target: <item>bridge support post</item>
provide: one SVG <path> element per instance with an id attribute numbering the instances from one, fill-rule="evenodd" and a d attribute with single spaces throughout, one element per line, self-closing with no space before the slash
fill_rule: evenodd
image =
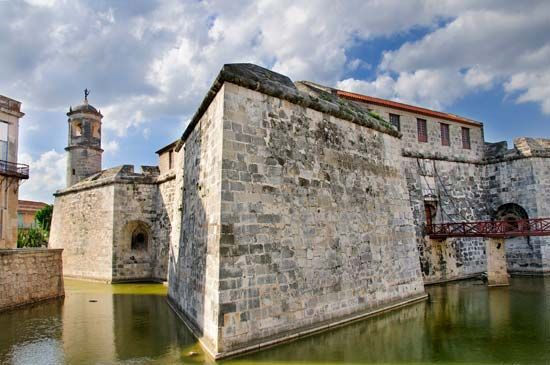
<path id="1" fill-rule="evenodd" d="M 505 286 L 509 285 L 509 279 L 507 271 L 506 255 L 505 250 L 505 240 L 502 238 L 488 238 L 486 242 L 487 272 L 488 286 Z"/>

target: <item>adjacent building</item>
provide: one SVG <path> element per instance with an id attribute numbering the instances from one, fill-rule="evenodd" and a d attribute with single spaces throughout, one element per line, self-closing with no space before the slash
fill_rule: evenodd
<path id="1" fill-rule="evenodd" d="M 15 248 L 17 245 L 17 233 L 18 221 L 17 214 L 19 185 L 22 180 L 28 179 L 29 175 L 29 169 L 28 165 L 18 164 L 17 160 L 18 152 L 18 142 L 19 120 L 24 114 L 21 110 L 21 103 L 17 101 L 4 96 L 0 95 L 0 248 Z"/>
<path id="2" fill-rule="evenodd" d="M 18 221 L 18 229 L 27 229 L 36 227 L 35 215 L 38 211 L 47 206 L 47 204 L 43 202 L 39 202 L 26 200 L 19 200 L 18 203 L 17 217 Z"/>
<path id="3" fill-rule="evenodd" d="M 61 249 L 53 250 L 39 248 L 31 249 L 17 249 L 18 211 L 18 194 L 20 183 L 24 180 L 29 178 L 29 166 L 17 163 L 19 119 L 25 115 L 21 110 L 21 102 L 0 95 L 0 311 L 46 299 L 56 298 L 64 295 L 64 289 L 62 273 Z"/>

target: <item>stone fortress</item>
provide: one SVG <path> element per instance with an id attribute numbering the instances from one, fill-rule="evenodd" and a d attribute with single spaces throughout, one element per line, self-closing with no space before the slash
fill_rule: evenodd
<path id="1" fill-rule="evenodd" d="M 550 217 L 550 139 L 517 138 L 512 150 L 504 143 L 485 143 L 482 123 L 455 115 L 325 87 L 309 82 L 293 82 L 287 77 L 252 64 L 230 64 L 223 67 L 180 139 L 159 150 L 159 166 L 142 166 L 140 174 L 128 165 L 101 170 L 101 113 L 86 102 L 69 110 L 67 188 L 56 192 L 50 247 L 62 248 L 65 276 L 114 282 L 130 280 L 168 280 L 169 302 L 213 357 L 219 358 L 254 350 L 322 330 L 425 298 L 424 284 L 477 276 L 489 269 L 488 250 L 505 252 L 507 271 L 517 274 L 541 275 L 550 272 L 550 239 L 546 237 L 519 237 L 507 239 L 504 245 L 489 245 L 486 238 L 469 237 L 431 240 L 427 228 L 431 223 Z"/>

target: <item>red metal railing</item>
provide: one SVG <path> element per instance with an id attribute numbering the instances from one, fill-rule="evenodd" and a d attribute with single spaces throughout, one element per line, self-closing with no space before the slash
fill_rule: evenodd
<path id="1" fill-rule="evenodd" d="M 0 175 L 14 177 L 21 179 L 29 179 L 29 166 L 25 164 L 22 164 L 10 162 L 4 160 L 0 160 Z"/>
<path id="2" fill-rule="evenodd" d="M 429 236 L 436 239 L 451 237 L 504 237 L 527 236 L 550 236 L 550 218 L 536 218 L 534 219 L 529 219 L 509 221 L 487 221 L 465 222 L 436 224 L 428 225 L 427 228 Z"/>

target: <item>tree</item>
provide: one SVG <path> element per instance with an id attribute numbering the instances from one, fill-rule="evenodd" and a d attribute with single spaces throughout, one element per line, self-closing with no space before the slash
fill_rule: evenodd
<path id="1" fill-rule="evenodd" d="M 27 229 L 21 229 L 18 231 L 17 248 L 28 248 L 47 247 L 47 232 L 39 227 L 34 227 Z"/>
<path id="2" fill-rule="evenodd" d="M 53 205 L 47 205 L 35 213 L 35 220 L 37 224 L 41 229 L 49 232 L 51 225 L 52 216 L 53 210 Z"/>

